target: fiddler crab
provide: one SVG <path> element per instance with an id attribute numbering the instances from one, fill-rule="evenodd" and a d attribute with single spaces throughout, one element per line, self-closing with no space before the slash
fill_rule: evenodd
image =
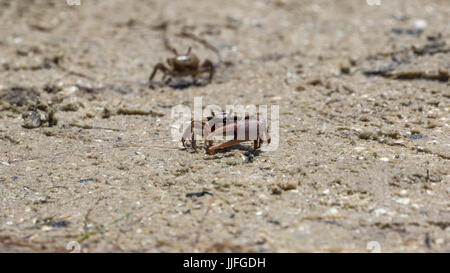
<path id="1" fill-rule="evenodd" d="M 218 149 L 222 149 L 248 141 L 253 141 L 255 151 L 259 148 L 265 140 L 270 145 L 271 139 L 264 119 L 260 114 L 252 115 L 247 115 L 243 118 L 238 118 L 238 116 L 228 113 L 221 113 L 217 115 L 212 112 L 212 116 L 208 117 L 206 122 L 191 120 L 190 124 L 183 134 L 181 141 L 184 147 L 186 148 L 186 139 L 191 138 L 191 145 L 195 152 L 197 152 L 197 147 L 195 137 L 196 133 L 205 137 L 204 141 L 205 143 L 206 152 L 211 155 Z M 218 135 L 227 136 L 233 136 L 233 139 L 218 145 L 213 145 L 213 138 Z"/>
<path id="2" fill-rule="evenodd" d="M 197 77 L 204 73 L 209 73 L 208 83 L 210 83 L 213 77 L 215 69 L 213 64 L 210 60 L 206 59 L 201 65 L 198 58 L 195 54 L 191 53 L 191 47 L 189 47 L 187 53 L 183 55 L 179 55 L 175 49 L 172 50 L 175 55 L 175 57 L 167 59 L 168 69 L 164 64 L 160 63 L 156 64 L 154 68 L 152 73 L 149 78 L 149 86 L 153 87 L 152 81 L 158 71 L 161 70 L 164 74 L 162 80 L 164 81 L 168 77 L 167 81 L 164 83 L 169 84 L 173 77 L 180 77 L 191 76 L 195 81 Z"/>

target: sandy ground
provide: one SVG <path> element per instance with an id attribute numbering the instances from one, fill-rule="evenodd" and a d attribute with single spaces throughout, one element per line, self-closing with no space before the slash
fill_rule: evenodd
<path id="1" fill-rule="evenodd" d="M 450 114 L 450 4 L 448 0 L 422 1 L 381 1 L 381 5 L 369 6 L 366 1 L 282 0 L 241 1 L 181 0 L 175 1 L 81 0 L 81 6 L 69 6 L 63 1 L 0 0 L 0 251 L 65 251 L 69 243 L 82 252 L 348 252 L 450 252 Z M 195 97 L 203 97 L 203 105 L 276 105 L 280 107 L 279 146 L 276 151 L 254 153 L 247 143 L 211 155 L 182 148 L 181 143 L 171 138 L 172 108 L 177 105 L 193 106 Z M 216 75 L 210 84 L 189 85 L 190 78 L 168 86 L 148 87 L 147 80 L 155 64 L 172 56 L 170 46 L 183 53 L 190 45 L 201 60 L 210 59 L 216 65 Z"/>

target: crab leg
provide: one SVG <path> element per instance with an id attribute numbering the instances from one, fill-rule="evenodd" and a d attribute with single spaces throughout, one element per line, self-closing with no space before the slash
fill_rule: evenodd
<path id="1" fill-rule="evenodd" d="M 191 135 L 191 145 L 195 152 L 197 152 L 197 148 L 195 140 L 195 135 L 196 131 L 200 130 L 200 131 L 203 136 L 203 129 L 205 125 L 205 123 L 204 122 L 196 121 L 192 120 L 191 123 L 185 131 L 182 137 L 181 141 L 184 147 L 186 148 L 185 142 L 187 138 Z"/>
<path id="2" fill-rule="evenodd" d="M 258 149 L 258 147 L 259 149 L 261 145 L 261 141 L 258 137 L 258 140 L 254 140 L 254 150 Z"/>
<path id="3" fill-rule="evenodd" d="M 165 78 L 169 70 L 163 65 L 163 64 L 159 63 L 154 67 L 154 69 L 152 73 L 149 78 L 149 83 L 151 84 L 153 79 L 155 76 L 158 70 L 161 70 L 164 74 L 164 78 Z"/>
<path id="4" fill-rule="evenodd" d="M 211 61 L 207 60 L 205 60 L 203 64 L 201 66 L 199 70 L 196 74 L 195 76 L 197 76 L 203 73 L 209 72 L 208 82 L 211 82 L 215 72 L 215 70 L 214 66 Z"/>

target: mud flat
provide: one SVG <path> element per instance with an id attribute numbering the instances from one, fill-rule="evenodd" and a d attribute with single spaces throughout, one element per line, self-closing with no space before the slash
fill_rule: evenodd
<path id="1" fill-rule="evenodd" d="M 448 1 L 384 1 L 378 6 L 369 6 L 366 1 L 268 1 L 162 1 L 81 1 L 81 6 L 69 6 L 63 1 L 0 1 L 0 215 L 0 251 L 65 251 L 69 243 L 84 252 L 112 251 L 169 252 L 366 252 L 374 250 L 401 252 L 450 252 L 450 131 L 449 127 L 450 91 L 450 5 Z M 202 97 L 204 105 L 279 105 L 279 147 L 274 151 L 253 153 L 251 143 L 229 148 L 212 156 L 183 149 L 180 141 L 171 141 L 172 109 L 179 104 L 193 108 L 195 97 Z M 186 82 L 149 89 L 147 80 L 155 64 L 173 56 L 170 47 L 184 53 L 189 46 L 203 60 L 210 59 L 216 65 L 216 74 L 211 84 L 192 84 Z"/>

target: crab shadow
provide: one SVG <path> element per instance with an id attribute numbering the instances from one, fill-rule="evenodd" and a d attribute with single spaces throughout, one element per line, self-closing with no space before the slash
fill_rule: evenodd
<path id="1" fill-rule="evenodd" d="M 182 90 L 191 87 L 203 87 L 209 84 L 205 81 L 192 81 L 182 80 L 180 81 L 172 82 L 168 83 L 160 82 L 155 82 L 150 85 L 150 89 L 151 87 L 152 89 L 156 86 L 161 88 L 167 86 L 173 89 L 178 90 Z"/>
<path id="2" fill-rule="evenodd" d="M 214 154 L 210 155 L 205 151 L 204 147 L 198 147 L 198 151 L 201 152 L 205 152 L 205 154 L 209 156 L 204 159 L 206 160 L 210 160 L 229 157 L 233 157 L 235 155 L 234 154 L 230 152 L 238 150 L 243 151 L 245 151 L 244 155 L 248 158 L 248 162 L 251 162 L 255 156 L 259 156 L 260 155 L 262 151 L 258 149 L 256 150 L 250 146 L 242 145 L 238 144 L 240 145 L 237 145 L 221 149 L 215 151 Z M 191 153 L 196 153 L 196 152 L 192 150 Z"/>

